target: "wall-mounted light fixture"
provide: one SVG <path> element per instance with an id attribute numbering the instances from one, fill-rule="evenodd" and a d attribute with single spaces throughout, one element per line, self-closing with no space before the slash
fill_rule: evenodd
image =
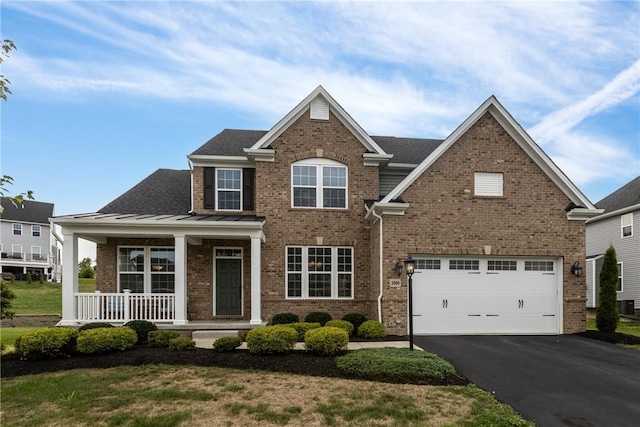
<path id="1" fill-rule="evenodd" d="M 400 260 L 398 260 L 395 265 L 394 268 L 394 269 L 398 276 L 401 276 L 403 271 L 404 265 L 402 261 Z"/>
<path id="2" fill-rule="evenodd" d="M 571 267 L 571 273 L 575 275 L 576 277 L 580 277 L 582 273 L 583 268 L 577 260 Z"/>

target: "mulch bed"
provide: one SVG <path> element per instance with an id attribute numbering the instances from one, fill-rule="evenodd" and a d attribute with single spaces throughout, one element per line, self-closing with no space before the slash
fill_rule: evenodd
<path id="1" fill-rule="evenodd" d="M 640 337 L 616 332 L 612 333 L 606 333 L 595 330 L 588 330 L 584 332 L 576 334 L 576 335 L 598 340 L 614 344 L 635 345 L 640 345 Z"/>

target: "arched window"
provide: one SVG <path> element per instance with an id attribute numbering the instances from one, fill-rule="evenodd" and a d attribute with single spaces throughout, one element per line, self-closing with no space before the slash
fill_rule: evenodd
<path id="1" fill-rule="evenodd" d="M 348 174 L 347 166 L 336 161 L 322 158 L 306 159 L 292 164 L 292 207 L 306 208 L 347 209 L 347 188 Z"/>

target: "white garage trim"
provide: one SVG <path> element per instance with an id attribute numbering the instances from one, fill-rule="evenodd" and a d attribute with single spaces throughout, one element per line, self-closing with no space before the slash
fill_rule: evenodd
<path id="1" fill-rule="evenodd" d="M 412 255 L 416 260 L 416 273 L 413 277 L 413 318 L 415 334 L 562 334 L 563 305 L 562 292 L 562 258 L 476 256 L 446 256 Z"/>

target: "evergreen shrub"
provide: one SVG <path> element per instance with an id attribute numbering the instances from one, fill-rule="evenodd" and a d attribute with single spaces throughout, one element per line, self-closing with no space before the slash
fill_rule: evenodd
<path id="1" fill-rule="evenodd" d="M 326 356 L 334 355 L 339 352 L 345 350 L 349 341 L 349 334 L 345 329 L 331 326 L 326 326 L 319 328 L 309 330 L 304 337 L 305 347 L 308 351 Z"/>
<path id="2" fill-rule="evenodd" d="M 254 354 L 285 353 L 290 352 L 294 347 L 297 341 L 298 335 L 297 331 L 289 325 L 274 325 L 272 326 L 266 326 L 253 329 L 248 332 L 246 338 L 247 346 L 250 352 Z"/>
<path id="3" fill-rule="evenodd" d="M 87 354 L 108 352 L 113 351 L 122 351 L 130 349 L 134 346 L 138 339 L 137 333 L 128 327 L 115 328 L 111 327 L 105 328 L 96 328 L 83 331 L 78 335 L 77 342 L 77 348 L 78 352 Z"/>

